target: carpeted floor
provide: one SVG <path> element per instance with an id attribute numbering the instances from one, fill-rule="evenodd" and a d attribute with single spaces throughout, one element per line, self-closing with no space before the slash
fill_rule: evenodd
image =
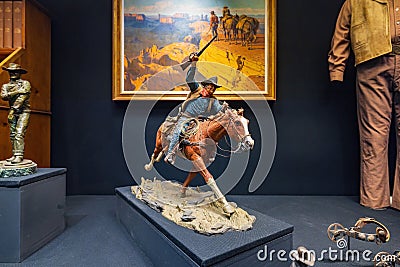
<path id="1" fill-rule="evenodd" d="M 358 205 L 357 198 L 348 197 L 320 196 L 228 196 L 229 200 L 237 202 L 239 206 L 258 211 L 294 225 L 293 247 L 303 246 L 315 251 L 318 260 L 314 266 L 374 266 L 366 259 L 371 258 L 380 251 L 386 251 L 392 253 L 396 250 L 400 250 L 400 211 L 389 209 L 382 211 L 374 211 Z M 0 266 L 138 266 L 152 266 L 151 261 L 141 251 L 135 242 L 129 236 L 124 228 L 120 225 L 115 216 L 115 196 L 68 196 L 67 201 L 67 208 L 66 215 L 67 227 L 65 231 L 51 242 L 19 264 L 0 264 Z M 341 224 L 345 227 L 353 226 L 357 219 L 364 216 L 373 217 L 387 226 L 391 234 L 390 242 L 378 246 L 374 243 L 360 241 L 351 239 L 350 249 L 359 251 L 359 260 L 349 254 L 350 261 L 345 261 L 346 255 L 342 255 L 342 260 L 336 244 L 328 239 L 326 231 L 330 224 L 336 222 Z M 365 230 L 373 234 L 375 227 L 370 227 Z M 322 257 L 321 253 L 325 250 L 327 251 Z M 365 258 L 361 255 L 365 252 Z M 337 260 L 332 261 L 336 256 Z"/>
<path id="2" fill-rule="evenodd" d="M 300 246 L 304 246 L 310 250 L 315 251 L 317 259 L 315 266 L 336 266 L 340 267 L 353 266 L 371 266 L 375 265 L 370 261 L 378 252 L 385 251 L 391 254 L 400 249 L 400 211 L 389 209 L 382 211 L 376 211 L 358 205 L 358 197 L 334 196 L 236 196 L 231 198 L 246 207 L 260 211 L 273 217 L 294 225 L 293 242 L 293 248 Z M 359 254 L 359 259 L 358 261 L 356 251 L 353 258 L 349 252 L 346 262 L 346 252 L 344 251 L 341 257 L 337 244 L 333 242 L 328 238 L 327 229 L 331 223 L 339 223 L 347 228 L 354 226 L 355 222 L 362 217 L 370 217 L 374 218 L 385 225 L 389 229 L 391 236 L 389 243 L 378 245 L 373 242 L 368 242 L 350 239 L 349 251 L 357 250 Z M 375 233 L 376 226 L 366 226 L 362 232 Z M 327 255 L 331 250 L 331 256 Z M 327 251 L 322 255 L 323 250 Z M 364 252 L 365 257 L 361 256 Z"/>

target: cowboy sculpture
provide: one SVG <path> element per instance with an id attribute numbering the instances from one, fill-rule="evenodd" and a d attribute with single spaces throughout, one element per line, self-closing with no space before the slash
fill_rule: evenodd
<path id="1" fill-rule="evenodd" d="M 181 106 L 181 110 L 177 117 L 168 117 L 164 123 L 159 127 L 156 137 L 156 142 L 150 162 L 143 167 L 148 171 L 152 169 L 154 163 L 160 161 L 166 148 L 169 148 L 164 161 L 174 164 L 176 151 L 180 146 L 181 150 L 180 156 L 190 161 L 193 166 L 187 177 L 182 185 L 181 192 L 181 196 L 185 197 L 187 188 L 194 177 L 199 174 L 203 177 L 206 183 L 211 189 L 215 196 L 222 204 L 223 212 L 230 215 L 234 213 L 236 209 L 235 205 L 228 202 L 218 187 L 213 176 L 207 169 L 207 165 L 212 163 L 215 158 L 216 145 L 220 139 L 227 135 L 237 142 L 239 146 L 231 152 L 247 151 L 253 148 L 254 142 L 248 129 L 248 125 L 249 121 L 243 115 L 244 109 L 235 110 L 230 108 L 226 103 L 221 105 L 217 99 L 213 95 L 216 89 L 221 86 L 217 84 L 217 77 L 212 77 L 201 82 L 201 87 L 194 79 L 199 53 L 194 53 L 189 58 L 191 66 L 186 76 L 186 80 L 191 91 L 186 99 Z M 199 117 L 207 118 L 199 121 Z"/>
<path id="2" fill-rule="evenodd" d="M 1 89 L 1 99 L 9 101 L 10 109 L 8 116 L 8 120 L 10 127 L 10 138 L 12 146 L 12 150 L 13 156 L 6 160 L 13 164 L 18 164 L 22 162 L 24 158 L 24 137 L 29 122 L 30 112 L 30 105 L 29 101 L 31 89 L 29 81 L 20 79 L 21 74 L 25 74 L 28 72 L 15 63 L 10 63 L 8 67 L 2 67 L 2 69 L 8 71 L 10 78 L 9 83 L 3 85 Z"/>
<path id="3" fill-rule="evenodd" d="M 215 97 L 214 94 L 215 90 L 221 86 L 217 84 L 218 77 L 214 76 L 201 82 L 202 87 L 200 87 L 198 83 L 193 80 L 196 72 L 196 64 L 198 60 L 198 56 L 196 54 L 192 54 L 188 59 L 192 62 L 186 77 L 186 81 L 191 91 L 188 95 L 186 100 L 183 103 L 181 108 L 182 110 L 172 135 L 167 154 L 164 160 L 168 163 L 174 164 L 175 160 L 175 156 L 179 139 L 183 124 L 191 118 L 206 117 L 217 114 L 223 107 Z"/>

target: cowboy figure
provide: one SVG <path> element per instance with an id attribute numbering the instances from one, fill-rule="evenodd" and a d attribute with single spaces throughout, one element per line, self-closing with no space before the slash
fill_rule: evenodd
<path id="1" fill-rule="evenodd" d="M 191 91 L 188 95 L 186 100 L 183 103 L 181 107 L 182 110 L 172 135 L 167 154 L 164 160 L 169 163 L 174 164 L 175 160 L 175 155 L 182 127 L 190 118 L 207 117 L 217 114 L 223 107 L 215 97 L 214 94 L 215 90 L 221 86 L 217 84 L 218 77 L 214 76 L 201 82 L 201 88 L 194 78 L 196 71 L 196 65 L 198 58 L 194 53 L 188 58 L 192 62 L 186 77 L 186 81 Z"/>
<path id="2" fill-rule="evenodd" d="M 244 66 L 244 62 L 245 58 L 240 55 L 239 55 L 236 61 L 237 63 L 237 70 L 240 71 L 242 70 Z"/>
<path id="3" fill-rule="evenodd" d="M 2 69 L 8 71 L 10 78 L 9 83 L 2 85 L 1 92 L 1 99 L 9 101 L 10 110 L 8 116 L 8 120 L 10 127 L 10 138 L 12 146 L 12 150 L 13 156 L 6 161 L 16 164 L 23 162 L 24 152 L 24 137 L 29 122 L 30 112 L 30 105 L 29 101 L 31 89 L 31 85 L 28 81 L 20 79 L 21 74 L 27 73 L 27 71 L 21 68 L 18 64 L 10 63 L 8 67 L 2 67 Z"/>
<path id="4" fill-rule="evenodd" d="M 219 20 L 217 16 L 216 16 L 214 11 L 211 11 L 210 14 L 211 14 L 210 19 L 210 28 L 212 31 L 213 38 L 216 35 L 218 35 L 217 31 L 218 27 Z M 218 37 L 217 38 L 218 40 Z"/>

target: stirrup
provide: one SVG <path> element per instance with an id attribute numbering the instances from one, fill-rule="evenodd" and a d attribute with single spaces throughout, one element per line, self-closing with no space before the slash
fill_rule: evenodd
<path id="1" fill-rule="evenodd" d="M 175 162 L 175 153 L 173 152 L 171 152 L 167 154 L 164 159 L 165 162 L 171 164 L 172 166 Z"/>

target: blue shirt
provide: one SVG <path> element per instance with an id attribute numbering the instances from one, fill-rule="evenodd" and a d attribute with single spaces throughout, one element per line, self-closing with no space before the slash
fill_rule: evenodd
<path id="1" fill-rule="evenodd" d="M 202 116 L 206 117 L 217 114 L 222 108 L 222 106 L 217 99 L 208 97 L 199 97 L 188 101 L 184 112 L 188 113 L 194 117 Z M 194 79 L 196 68 L 192 66 L 187 73 L 186 81 L 192 93 L 199 90 L 199 85 Z"/>

